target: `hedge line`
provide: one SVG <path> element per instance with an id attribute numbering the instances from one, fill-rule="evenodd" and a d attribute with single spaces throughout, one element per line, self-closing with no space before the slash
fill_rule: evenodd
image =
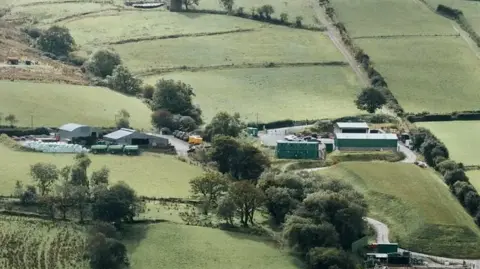
<path id="1" fill-rule="evenodd" d="M 440 121 L 454 121 L 459 120 L 463 121 L 474 120 L 480 120 L 480 109 L 475 111 L 466 111 L 446 113 L 430 113 L 426 112 L 418 113 L 414 114 L 410 113 L 406 115 L 406 119 L 412 123 L 417 122 Z"/>
<path id="2" fill-rule="evenodd" d="M 18 136 L 37 135 L 48 135 L 50 132 L 48 128 L 41 127 L 39 128 L 31 128 L 15 127 L 13 128 L 0 128 L 0 134 L 5 134 L 8 136 Z"/>
<path id="3" fill-rule="evenodd" d="M 371 60 L 369 56 L 363 50 L 353 43 L 353 41 L 350 37 L 348 32 L 343 23 L 337 21 L 336 17 L 336 13 L 334 9 L 331 5 L 329 0 L 319 0 L 320 4 L 325 6 L 325 8 L 327 15 L 334 24 L 333 24 L 341 34 L 342 40 L 343 42 L 354 55 L 355 59 L 361 66 L 367 74 L 369 79 L 372 86 L 379 89 L 383 94 L 387 101 L 387 107 L 393 110 L 399 116 L 403 115 L 404 111 L 391 91 L 389 90 L 388 85 L 383 76 L 375 69 Z"/>
<path id="4" fill-rule="evenodd" d="M 479 48 L 480 46 L 480 37 L 470 24 L 466 18 L 461 10 L 456 9 L 440 4 L 439 6 L 438 4 L 436 11 L 437 13 L 446 17 L 450 19 L 455 20 L 462 29 L 469 34 L 470 38 L 476 43 Z"/>

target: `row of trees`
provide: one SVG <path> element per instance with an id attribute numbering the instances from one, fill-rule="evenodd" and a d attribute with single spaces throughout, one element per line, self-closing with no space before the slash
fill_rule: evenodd
<path id="1" fill-rule="evenodd" d="M 131 222 L 136 214 L 143 210 L 143 205 L 137 197 L 133 189 L 126 184 L 122 182 L 109 186 L 109 169 L 105 167 L 91 173 L 90 177 L 88 177 L 87 169 L 92 164 L 87 154 L 81 153 L 75 156 L 73 165 L 64 167 L 59 170 L 54 164 L 46 163 L 36 163 L 30 167 L 30 174 L 36 185 L 29 185 L 24 189 L 21 182 L 17 182 L 14 193 L 16 196 L 20 197 L 22 204 L 27 205 L 36 204 L 43 207 L 53 220 L 57 212 L 61 213 L 62 219 L 66 219 L 70 212 L 77 213 L 73 216 L 78 219 L 82 224 L 87 218 L 120 224 L 123 222 Z"/>
<path id="2" fill-rule="evenodd" d="M 417 128 L 412 134 L 412 142 L 413 148 L 421 153 L 424 157 L 426 162 L 431 166 L 435 168 L 438 172 L 442 174 L 445 183 L 449 186 L 452 193 L 456 196 L 458 200 L 472 216 L 474 216 L 475 221 L 480 227 L 480 196 L 475 188 L 470 184 L 468 176 L 466 175 L 464 165 L 449 159 L 449 153 L 447 148 L 428 129 L 422 128 Z"/>

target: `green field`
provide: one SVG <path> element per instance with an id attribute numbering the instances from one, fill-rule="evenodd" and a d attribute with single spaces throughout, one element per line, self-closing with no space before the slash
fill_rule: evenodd
<path id="1" fill-rule="evenodd" d="M 470 183 L 475 187 L 477 191 L 480 191 L 480 170 L 471 170 L 473 171 L 469 171 L 466 173 L 469 178 Z"/>
<path id="2" fill-rule="evenodd" d="M 89 173 L 106 165 L 110 170 L 110 182 L 113 183 L 120 181 L 124 181 L 132 187 L 140 195 L 155 197 L 186 197 L 190 196 L 190 191 L 189 180 L 202 173 L 202 169 L 196 166 L 190 165 L 177 159 L 173 156 L 161 154 L 147 153 L 143 153 L 143 155 L 134 157 L 109 155 L 90 155 L 92 162 Z M 30 165 L 40 162 L 54 163 L 59 168 L 73 163 L 74 154 L 59 154 L 37 153 L 14 151 L 0 144 L 0 176 L 1 195 L 12 195 L 16 180 L 22 181 L 25 185 L 34 183 L 29 174 Z"/>
<path id="3" fill-rule="evenodd" d="M 81 258 L 85 247 L 85 238 L 82 227 L 64 222 L 54 222 L 25 218 L 0 216 L 0 240 L 2 247 L 0 254 L 0 269 L 18 269 L 22 268 L 37 269 L 45 268 L 68 269 L 84 269 L 89 268 L 88 263 Z"/>
<path id="4" fill-rule="evenodd" d="M 304 62 L 335 61 L 342 61 L 343 57 L 326 36 L 322 33 L 303 30 L 295 30 L 279 26 L 266 26 L 251 32 L 236 33 L 224 35 L 193 37 L 148 41 L 118 45 L 112 47 L 120 54 L 126 65 L 136 72 L 168 67 L 193 66 L 197 67 L 217 65 L 231 65 L 255 63 L 260 64 L 272 62 L 278 63 L 287 62 L 293 63 Z M 290 42 L 295 39 L 294 43 Z"/>
<path id="5" fill-rule="evenodd" d="M 125 241 L 129 252 L 132 269 L 168 269 L 172 268 L 183 269 L 201 268 L 205 269 L 224 268 L 239 269 L 262 268 L 294 269 L 299 267 L 295 265 L 296 261 L 288 255 L 260 238 L 237 233 L 230 233 L 216 229 L 163 223 L 144 226 L 139 225 L 132 227 L 134 238 Z"/>
<path id="6" fill-rule="evenodd" d="M 344 0 L 331 0 L 340 21 L 344 23 L 351 36 L 351 37 L 366 36 L 391 35 L 442 34 L 454 34 L 456 33 L 452 26 L 452 23 L 447 19 L 435 14 L 419 1 L 415 0 L 364 0 L 360 1 Z"/>
<path id="7" fill-rule="evenodd" d="M 429 4 L 436 8 L 440 4 L 441 4 L 458 9 L 460 9 L 468 20 L 471 25 L 476 30 L 479 35 L 480 33 L 480 2 L 476 1 L 468 0 L 426 0 Z"/>
<path id="8" fill-rule="evenodd" d="M 480 146 L 480 139 L 477 135 L 480 131 L 480 122 L 476 121 L 451 121 L 447 122 L 422 122 L 416 123 L 417 126 L 424 127 L 428 129 L 444 143 L 448 149 L 450 154 L 450 158 L 458 162 L 462 162 L 466 165 L 480 165 L 480 157 L 476 151 Z"/>
<path id="9" fill-rule="evenodd" d="M 163 78 L 179 80 L 192 85 L 196 94 L 194 102 L 198 102 L 204 113 L 204 119 L 208 121 L 219 111 L 239 112 L 244 120 L 255 121 L 258 112 L 258 120 L 263 122 L 290 118 L 295 120 L 327 118 L 358 114 L 359 112 L 354 105 L 353 101 L 357 93 L 361 88 L 355 75 L 349 67 L 315 67 L 276 68 L 262 69 L 256 68 L 221 70 L 202 72 L 186 72 L 166 74 Z M 147 83 L 154 84 L 161 76 L 146 78 Z"/>
<path id="10" fill-rule="evenodd" d="M 365 195 L 369 208 L 369 215 L 374 218 L 386 223 L 390 229 L 390 241 L 399 243 L 401 247 L 414 251 L 447 257 L 464 258 L 480 258 L 480 231 L 471 218 L 464 210 L 440 178 L 433 170 L 420 168 L 412 164 L 394 163 L 381 163 L 349 162 L 339 164 L 329 169 L 324 170 L 318 173 L 343 179 L 353 184 L 355 188 Z"/>
<path id="11" fill-rule="evenodd" d="M 182 34 L 205 33 L 243 29 L 261 28 L 263 24 L 253 21 L 229 16 L 205 14 L 183 13 L 176 13 L 165 11 L 134 11 L 110 12 L 100 13 L 90 17 L 88 16 L 65 21 L 63 25 L 70 29 L 72 35 L 80 46 L 84 49 L 97 46 L 102 44 L 121 41 L 125 39 L 165 36 L 176 34 Z M 116 27 L 121 23 L 122 27 Z"/>
<path id="12" fill-rule="evenodd" d="M 15 115 L 19 121 L 16 125 L 23 126 L 30 126 L 33 115 L 33 126 L 40 126 L 57 127 L 67 123 L 72 122 L 97 126 L 115 126 L 115 115 L 121 109 L 126 109 L 131 115 L 130 122 L 133 127 L 151 129 L 150 118 L 151 112 L 148 107 L 139 100 L 133 97 L 129 97 L 105 88 L 96 87 L 78 86 L 62 84 L 48 84 L 17 81 L 13 82 L 9 81 L 0 81 L 0 111 L 4 116 L 11 113 Z"/>
<path id="13" fill-rule="evenodd" d="M 292 0 L 288 1 L 268 0 L 236 0 L 234 5 L 234 9 L 237 9 L 239 7 L 243 7 L 246 13 L 251 13 L 251 7 L 257 8 L 263 5 L 273 5 L 275 13 L 271 16 L 278 19 L 281 13 L 288 13 L 288 20 L 293 22 L 297 16 L 302 16 L 304 19 L 302 24 L 318 26 L 321 24 L 318 20 L 317 15 L 314 8 L 318 6 L 318 2 L 314 0 Z M 220 5 L 218 0 L 201 0 L 199 8 L 204 9 L 223 10 L 222 6 Z"/>
<path id="14" fill-rule="evenodd" d="M 114 6 L 108 4 L 92 3 L 80 3 L 60 3 L 53 5 L 51 4 L 14 7 L 9 15 L 6 16 L 7 19 L 17 19 L 26 18 L 45 24 L 53 23 L 57 20 L 64 18 L 86 13 L 100 11 L 114 8 Z"/>
<path id="15" fill-rule="evenodd" d="M 477 109 L 480 99 L 478 88 L 480 81 L 480 61 L 470 49 L 465 41 L 459 37 L 450 37 L 424 38 L 387 39 L 360 39 L 355 42 L 370 55 L 377 69 L 385 77 L 390 89 L 406 111 L 411 112 L 448 112 Z"/>

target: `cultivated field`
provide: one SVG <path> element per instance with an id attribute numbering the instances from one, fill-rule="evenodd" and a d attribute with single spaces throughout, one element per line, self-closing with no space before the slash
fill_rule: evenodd
<path id="1" fill-rule="evenodd" d="M 194 101 L 199 103 L 204 113 L 204 119 L 208 121 L 219 111 L 239 112 L 246 121 L 257 121 L 257 112 L 259 121 L 269 121 L 289 118 L 296 120 L 319 118 L 328 118 L 359 114 L 353 102 L 356 95 L 361 88 L 355 75 L 349 67 L 341 67 L 333 66 L 327 67 L 313 66 L 311 67 L 293 67 L 260 69 L 255 68 L 219 70 L 204 72 L 190 72 L 172 73 L 161 76 L 150 77 L 146 79 L 147 83 L 153 84 L 160 78 L 180 80 L 190 84 L 195 89 L 196 97 Z"/>
<path id="2" fill-rule="evenodd" d="M 204 269 L 229 268 L 234 269 L 267 268 L 290 269 L 301 268 L 295 265 L 296 261 L 285 253 L 266 242 L 262 238 L 236 233 L 225 232 L 217 229 L 163 223 L 144 226 L 138 225 L 134 226 L 130 240 L 125 240 L 131 259 L 132 269 L 168 269 L 172 268 L 185 269 L 200 268 Z"/>
<path id="3" fill-rule="evenodd" d="M 466 165 L 480 165 L 480 158 L 476 150 L 476 149 L 480 148 L 480 137 L 476 134 L 480 133 L 480 121 L 450 121 L 448 122 L 422 122 L 416 123 L 417 126 L 424 127 L 428 129 L 444 143 L 448 149 L 450 154 L 450 158 L 458 162 L 462 162 Z"/>
<path id="4" fill-rule="evenodd" d="M 371 56 L 377 69 L 385 77 L 390 89 L 406 111 L 411 112 L 449 112 L 476 109 L 480 98 L 478 93 L 480 61 L 470 49 L 465 41 L 459 37 L 413 37 L 409 38 L 379 39 L 360 39 L 355 42 Z"/>
<path id="5" fill-rule="evenodd" d="M 143 153 L 143 155 L 134 157 L 109 155 L 90 155 L 92 162 L 89 173 L 106 165 L 111 171 L 109 180 L 113 183 L 120 181 L 124 181 L 130 185 L 140 195 L 155 197 L 188 197 L 190 194 L 189 180 L 202 173 L 202 169 L 196 166 L 190 165 L 177 159 L 173 156 L 161 154 Z M 74 154 L 57 154 L 37 153 L 13 151 L 0 144 L 0 176 L 1 195 L 12 195 L 16 180 L 22 181 L 25 185 L 34 183 L 29 174 L 30 165 L 40 162 L 46 162 L 55 164 L 59 168 L 73 163 Z"/>
<path id="6" fill-rule="evenodd" d="M 87 2 L 80 2 L 78 3 L 62 3 L 50 4 L 34 5 L 14 7 L 6 17 L 9 20 L 16 20 L 18 21 L 24 19 L 35 23 L 48 24 L 56 23 L 64 19 L 73 17 L 88 13 L 93 13 L 115 8 L 113 5 Z"/>
<path id="7" fill-rule="evenodd" d="M 82 259 L 82 255 L 85 245 L 85 239 L 82 227 L 67 223 L 45 221 L 34 219 L 15 217 L 0 216 L 0 240 L 2 247 L 0 254 L 0 269 L 21 269 L 25 268 L 34 269 L 52 268 L 61 269 L 84 269 L 89 268 L 88 263 Z"/>
<path id="8" fill-rule="evenodd" d="M 461 258 L 463 257 L 480 258 L 480 232 L 469 215 L 464 210 L 437 174 L 429 169 L 423 169 L 411 164 L 391 163 L 378 163 L 350 162 L 336 165 L 332 168 L 321 171 L 320 173 L 344 179 L 352 184 L 365 195 L 370 210 L 369 215 L 372 217 L 388 224 L 391 232 L 390 241 L 399 243 L 402 248 L 440 256 Z"/>
<path id="9" fill-rule="evenodd" d="M 426 0 L 429 4 L 436 8 L 440 4 L 441 4 L 458 9 L 460 9 L 468 20 L 472 27 L 480 34 L 480 2 L 476 1 L 466 0 Z"/>
<path id="10" fill-rule="evenodd" d="M 98 126 L 115 126 L 115 116 L 120 109 L 126 109 L 131 115 L 130 122 L 133 127 L 149 129 L 151 127 L 150 120 L 150 109 L 138 99 L 133 97 L 129 97 L 105 88 L 68 85 L 64 84 L 47 84 L 17 81 L 13 82 L 9 81 L 0 81 L 0 112 L 6 115 L 11 113 L 15 115 L 19 121 L 16 125 L 23 126 L 31 126 L 31 116 L 33 116 L 33 126 L 40 126 L 58 127 L 66 123 L 73 122 Z"/>
<path id="11" fill-rule="evenodd" d="M 284 13 L 288 14 L 288 20 L 293 22 L 297 16 L 302 16 L 304 20 L 303 19 L 303 24 L 308 25 L 312 25 L 317 26 L 321 25 L 313 8 L 318 5 L 318 1 L 302 0 L 279 1 L 277 0 L 236 0 L 235 2 L 234 9 L 238 9 L 240 7 L 244 7 L 244 12 L 250 14 L 252 8 L 257 8 L 263 5 L 270 5 L 274 7 L 275 13 L 271 16 L 275 18 L 280 18 L 280 14 Z M 223 7 L 220 5 L 218 0 L 202 0 L 199 7 L 200 9 L 223 10 Z"/>
<path id="12" fill-rule="evenodd" d="M 352 38 L 362 36 L 399 35 L 445 34 L 454 34 L 456 33 L 452 26 L 451 22 L 447 19 L 435 14 L 419 1 L 407 0 L 403 1 L 393 0 L 364 0 L 360 1 L 342 0 L 331 0 L 340 21 L 344 23 Z"/>

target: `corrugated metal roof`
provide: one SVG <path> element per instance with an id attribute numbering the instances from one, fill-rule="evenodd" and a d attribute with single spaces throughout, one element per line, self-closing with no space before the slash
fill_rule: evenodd
<path id="1" fill-rule="evenodd" d="M 367 123 L 365 122 L 338 122 L 336 123 L 339 128 L 369 128 Z"/>
<path id="2" fill-rule="evenodd" d="M 277 144 L 285 143 L 290 144 L 298 143 L 301 144 L 319 144 L 319 142 L 317 141 L 303 141 L 305 140 L 295 141 L 279 140 L 277 140 Z"/>
<path id="3" fill-rule="evenodd" d="M 121 129 L 108 134 L 104 135 L 104 138 L 112 139 L 115 140 L 120 139 L 124 137 L 128 136 L 135 132 L 136 131 L 132 129 L 122 128 Z"/>
<path id="4" fill-rule="evenodd" d="M 58 128 L 61 130 L 68 131 L 73 131 L 78 128 L 87 126 L 85 125 L 84 125 L 73 123 L 67 123 L 69 124 L 65 124 Z"/>
<path id="5" fill-rule="evenodd" d="M 398 138 L 396 134 L 386 133 L 336 133 L 335 135 L 337 139 L 374 139 L 393 140 L 398 140 Z"/>
<path id="6" fill-rule="evenodd" d="M 320 142 L 326 144 L 332 144 L 334 143 L 334 139 L 320 138 Z"/>

